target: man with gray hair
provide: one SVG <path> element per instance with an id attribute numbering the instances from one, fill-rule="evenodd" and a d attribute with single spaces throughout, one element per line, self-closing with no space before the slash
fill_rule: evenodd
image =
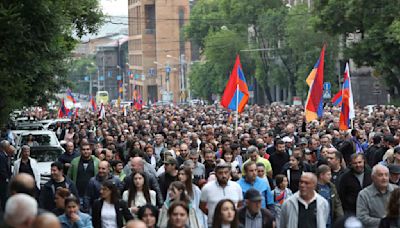
<path id="1" fill-rule="evenodd" d="M 4 218 L 6 224 L 12 227 L 17 228 L 27 228 L 31 227 L 35 219 L 38 210 L 38 206 L 36 200 L 32 197 L 26 194 L 20 193 L 14 195 L 9 198 L 6 204 Z"/>
<path id="2" fill-rule="evenodd" d="M 380 164 L 378 164 L 373 167 L 371 175 L 372 184 L 360 191 L 357 200 L 356 214 L 363 224 L 364 228 L 371 228 L 378 227 L 381 219 L 385 216 L 386 209 L 390 194 L 397 186 L 389 183 L 389 170 L 387 167 Z"/>
<path id="3" fill-rule="evenodd" d="M 201 179 L 205 178 L 205 172 L 206 174 L 205 165 L 199 162 L 199 153 L 196 149 L 192 149 L 189 154 L 189 157 L 192 162 L 193 160 L 194 165 L 194 169 L 192 171 L 194 178 L 197 181 Z"/>
<path id="4" fill-rule="evenodd" d="M 289 198 L 283 203 L 281 212 L 280 221 L 280 228 L 290 227 L 307 228 L 311 227 L 322 228 L 326 228 L 329 212 L 330 214 L 330 209 L 328 201 L 320 195 L 315 191 L 317 184 L 317 178 L 314 173 L 306 172 L 302 174 L 299 185 L 299 191 Z"/>
<path id="5" fill-rule="evenodd" d="M 37 189 L 38 189 L 39 191 L 40 187 L 41 176 L 39 172 L 39 168 L 38 164 L 36 160 L 30 157 L 30 147 L 27 145 L 23 145 L 21 150 L 20 157 L 19 159 L 14 162 L 14 169 L 13 174 L 14 176 L 18 174 L 19 173 L 26 173 L 32 176 L 35 180 Z"/>

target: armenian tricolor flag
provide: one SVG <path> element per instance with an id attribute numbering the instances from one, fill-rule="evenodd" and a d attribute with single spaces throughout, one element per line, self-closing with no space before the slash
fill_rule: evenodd
<path id="1" fill-rule="evenodd" d="M 97 111 L 97 105 L 93 96 L 91 94 L 90 96 L 90 102 L 92 111 L 95 112 Z"/>
<path id="2" fill-rule="evenodd" d="M 323 112 L 323 92 L 324 70 L 324 62 L 325 44 L 321 51 L 320 56 L 317 62 L 307 78 L 306 81 L 309 87 L 309 91 L 305 107 L 305 111 L 306 121 L 309 122 L 313 120 L 317 119 L 322 116 Z"/>
<path id="3" fill-rule="evenodd" d="M 62 98 L 61 103 L 58 113 L 58 118 L 62 118 L 66 116 L 69 116 L 70 112 L 70 110 L 65 106 L 64 99 L 63 100 Z"/>
<path id="4" fill-rule="evenodd" d="M 239 113 L 243 111 L 246 104 L 247 104 L 249 96 L 248 86 L 247 86 L 245 77 L 242 68 L 239 55 L 237 55 L 235 64 L 232 72 L 221 99 L 221 104 L 222 106 L 231 110 L 239 112 Z"/>
<path id="5" fill-rule="evenodd" d="M 67 94 L 66 98 L 75 104 L 76 102 L 76 101 L 73 95 L 71 90 L 69 89 L 67 89 L 66 94 Z"/>
<path id="6" fill-rule="evenodd" d="M 352 120 L 355 116 L 353 97 L 352 93 L 351 84 L 349 66 L 347 62 L 344 74 L 344 80 L 342 88 L 342 104 L 339 121 L 339 129 L 342 130 L 347 130 L 350 128 L 351 122 L 351 118 Z"/>

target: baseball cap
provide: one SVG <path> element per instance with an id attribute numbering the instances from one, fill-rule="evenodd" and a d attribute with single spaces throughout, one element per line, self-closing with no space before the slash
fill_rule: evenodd
<path id="1" fill-rule="evenodd" d="M 177 165 L 177 163 L 176 159 L 175 159 L 172 157 L 168 157 L 164 162 L 164 164 L 173 164 Z"/>
<path id="2" fill-rule="evenodd" d="M 254 201 L 258 201 L 262 200 L 262 197 L 259 191 L 253 188 L 250 188 L 245 194 L 244 198 L 247 200 Z"/>

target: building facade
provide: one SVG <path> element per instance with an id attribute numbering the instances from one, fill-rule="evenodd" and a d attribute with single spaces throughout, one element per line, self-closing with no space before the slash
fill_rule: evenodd
<path id="1" fill-rule="evenodd" d="M 183 31 L 184 25 L 188 22 L 190 11 L 189 0 L 128 0 L 129 32 L 129 42 L 128 46 L 129 54 L 129 68 L 133 77 L 129 78 L 129 86 L 131 87 L 141 95 L 144 102 L 154 102 L 162 100 L 169 100 L 176 102 L 186 100 L 187 96 L 187 66 L 190 61 L 190 43 L 185 41 Z"/>

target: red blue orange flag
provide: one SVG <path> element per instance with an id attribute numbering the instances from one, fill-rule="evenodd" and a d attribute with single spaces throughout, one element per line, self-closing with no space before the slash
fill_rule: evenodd
<path id="1" fill-rule="evenodd" d="M 97 110 L 97 105 L 93 96 L 91 94 L 90 98 L 90 102 L 93 113 L 94 112 L 98 111 Z"/>
<path id="2" fill-rule="evenodd" d="M 342 90 L 338 90 L 340 91 L 331 99 L 332 104 L 335 106 L 341 107 L 342 103 Z"/>
<path id="3" fill-rule="evenodd" d="M 224 107 L 234 111 L 241 112 L 245 109 L 244 108 L 248 101 L 249 95 L 248 86 L 247 88 L 246 80 L 242 68 L 239 55 L 237 55 L 235 64 L 221 99 L 221 105 Z"/>
<path id="4" fill-rule="evenodd" d="M 134 106 L 136 110 L 141 110 L 143 106 L 143 103 L 140 91 L 136 91 L 135 89 L 136 94 L 135 92 L 134 105 Z"/>
<path id="5" fill-rule="evenodd" d="M 61 103 L 58 114 L 58 118 L 62 118 L 66 116 L 69 116 L 70 112 L 70 110 L 65 106 L 64 99 L 63 100 L 62 98 Z"/>
<path id="6" fill-rule="evenodd" d="M 69 89 L 68 88 L 66 92 L 67 94 L 66 98 L 75 104 L 76 102 L 75 98 L 74 97 L 71 90 Z"/>
<path id="7" fill-rule="evenodd" d="M 323 92 L 324 70 L 324 62 L 325 44 L 321 51 L 320 56 L 317 62 L 307 78 L 306 81 L 309 87 L 309 91 L 305 107 L 305 113 L 306 121 L 309 122 L 316 119 L 322 117 L 323 111 Z"/>
<path id="8" fill-rule="evenodd" d="M 349 66 L 347 62 L 344 74 L 344 80 L 342 88 L 342 104 L 339 121 L 339 129 L 342 130 L 347 130 L 350 128 L 351 122 L 351 118 L 352 120 L 355 116 L 353 97 L 352 93 L 351 84 Z"/>

